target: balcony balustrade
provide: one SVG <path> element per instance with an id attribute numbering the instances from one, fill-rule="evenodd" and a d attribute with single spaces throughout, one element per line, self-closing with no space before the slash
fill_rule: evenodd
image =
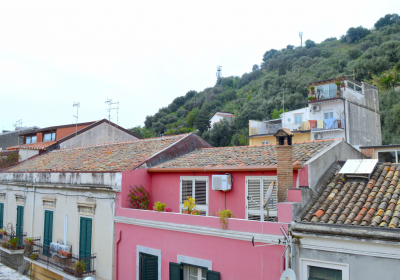
<path id="1" fill-rule="evenodd" d="M 96 273 L 94 265 L 95 254 L 80 256 L 72 254 L 67 254 L 53 249 L 53 247 L 46 245 L 40 243 L 40 238 L 34 241 L 33 245 L 26 244 L 24 254 L 25 258 L 39 265 L 53 268 L 53 270 L 59 271 L 61 275 L 70 276 L 74 277 L 79 279 L 85 277 L 95 275 Z"/>
<path id="2" fill-rule="evenodd" d="M 334 129 L 344 129 L 345 124 L 344 123 L 344 119 L 335 119 L 333 123 L 329 124 L 327 124 L 323 121 L 325 120 L 318 120 L 317 123 L 316 127 L 311 127 L 311 131 L 320 131 Z M 322 125 L 318 126 L 318 122 L 322 123 Z"/>
<path id="3" fill-rule="evenodd" d="M 16 234 L 13 232 L 2 231 L 0 235 L 0 242 L 1 250 L 12 253 L 18 253 L 18 251 L 20 251 L 24 249 L 25 244 L 24 240 L 26 236 L 26 233 Z"/>

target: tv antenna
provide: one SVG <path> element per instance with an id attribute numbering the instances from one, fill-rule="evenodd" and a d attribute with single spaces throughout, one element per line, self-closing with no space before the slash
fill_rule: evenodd
<path id="1" fill-rule="evenodd" d="M 301 40 L 301 48 L 302 46 L 302 40 L 303 32 L 299 32 L 299 36 Z"/>
<path id="2" fill-rule="evenodd" d="M 282 117 L 283 121 L 283 127 L 285 127 L 285 121 L 283 115 L 285 113 L 284 106 L 284 98 L 285 90 L 287 90 L 290 88 L 282 88 L 284 89 L 280 89 L 279 92 L 282 91 L 283 91 L 283 97 L 282 101 L 283 107 Z"/>
<path id="3" fill-rule="evenodd" d="M 78 115 L 78 110 L 80 106 L 80 102 L 74 102 L 73 107 L 76 107 L 77 112 L 75 117 L 75 114 L 73 117 L 77 118 L 76 119 L 76 133 L 75 133 L 77 137 L 77 131 Z"/>
<path id="4" fill-rule="evenodd" d="M 118 116 L 119 106 L 119 102 L 112 102 L 112 99 L 106 99 L 108 100 L 104 102 L 107 103 L 109 105 L 109 109 L 105 109 L 108 111 L 109 115 L 108 118 L 110 123 L 111 115 L 111 110 L 117 110 L 117 126 L 118 124 Z M 116 103 L 117 107 L 113 108 L 112 109 L 112 105 L 115 105 Z"/>
<path id="5" fill-rule="evenodd" d="M 344 75 L 344 76 L 348 77 L 352 76 L 353 80 L 355 80 L 355 71 L 353 68 L 352 73 L 353 74 L 348 75 Z"/>
<path id="6" fill-rule="evenodd" d="M 13 127 L 17 128 L 18 127 L 22 127 L 22 119 L 20 119 L 16 121 L 13 125 Z"/>
<path id="7" fill-rule="evenodd" d="M 217 66 L 217 72 L 216 75 L 218 81 L 222 76 L 221 74 L 222 66 Z"/>

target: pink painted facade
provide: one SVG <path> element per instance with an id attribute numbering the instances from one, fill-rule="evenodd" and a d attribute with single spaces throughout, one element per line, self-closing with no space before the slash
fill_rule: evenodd
<path id="1" fill-rule="evenodd" d="M 178 255 L 212 262 L 212 270 L 220 273 L 220 279 L 228 280 L 237 279 L 279 279 L 285 265 L 285 259 L 280 259 L 285 246 L 278 244 L 278 240 L 283 238 L 280 227 L 288 229 L 288 225 L 292 220 L 292 203 L 278 203 L 278 222 L 265 222 L 246 220 L 246 193 L 245 182 L 246 176 L 276 176 L 276 171 L 254 172 L 231 172 L 233 180 L 232 190 L 226 193 L 212 190 L 212 183 L 211 176 L 220 173 L 147 173 L 146 169 L 123 172 L 122 181 L 122 190 L 117 196 L 115 232 L 115 265 L 114 270 L 116 279 L 137 279 L 137 268 L 138 246 L 159 250 L 161 254 L 161 279 L 169 279 L 169 262 L 178 263 Z M 226 209 L 230 209 L 234 213 L 236 218 L 229 219 L 227 230 L 222 230 L 218 217 L 185 215 L 179 213 L 180 205 L 180 182 L 181 176 L 209 176 L 208 194 L 209 214 L 215 213 L 224 208 L 226 194 Z M 127 196 L 129 192 L 129 186 L 144 186 L 151 194 L 149 208 L 158 200 L 173 209 L 172 213 L 132 209 L 128 207 Z M 263 238 L 263 242 L 276 245 L 261 247 L 253 247 L 251 241 L 253 236 L 257 238 Z M 294 171 L 293 178 L 294 186 L 296 186 L 298 171 Z M 296 198 L 296 194 L 291 195 Z"/>

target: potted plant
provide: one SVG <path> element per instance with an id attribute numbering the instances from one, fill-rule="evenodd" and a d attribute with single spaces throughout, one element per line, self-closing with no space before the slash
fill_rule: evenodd
<path id="1" fill-rule="evenodd" d="M 30 259 L 32 260 L 36 260 L 38 257 L 38 255 L 36 254 L 31 254 Z"/>
<path id="2" fill-rule="evenodd" d="M 226 229 L 228 225 L 228 218 L 233 218 L 235 217 L 233 213 L 228 209 L 224 210 L 219 210 L 219 212 L 217 214 L 219 218 L 220 224 L 221 222 L 222 229 Z"/>
<path id="3" fill-rule="evenodd" d="M 163 211 L 168 212 L 172 212 L 172 209 L 170 208 L 165 208 L 165 210 Z"/>
<path id="4" fill-rule="evenodd" d="M 15 249 L 19 240 L 19 238 L 14 238 L 12 239 L 7 242 L 8 244 L 11 248 L 11 249 Z"/>
<path id="5" fill-rule="evenodd" d="M 312 95 L 314 95 L 315 91 L 314 92 L 315 88 L 314 86 L 310 86 L 309 88 L 311 96 Z"/>
<path id="6" fill-rule="evenodd" d="M 165 203 L 157 202 L 156 202 L 153 207 L 153 210 L 163 212 L 165 209 L 166 205 Z"/>
<path id="7" fill-rule="evenodd" d="M 6 242 L 2 242 L 1 245 L 1 247 L 6 248 L 7 245 Z"/>
<path id="8" fill-rule="evenodd" d="M 69 258 L 73 255 L 71 253 L 66 251 L 60 250 L 59 249 L 58 254 L 67 258 Z"/>
<path id="9" fill-rule="evenodd" d="M 191 213 L 191 215 L 201 215 L 201 211 L 195 209 L 195 211 L 194 209 Z"/>
<path id="10" fill-rule="evenodd" d="M 83 273 L 86 269 L 86 264 L 85 260 L 81 260 L 77 262 L 76 262 L 74 266 L 75 271 L 76 275 L 77 273 L 78 275 Z"/>
<path id="11" fill-rule="evenodd" d="M 25 241 L 26 244 L 30 245 L 34 245 L 34 242 L 32 238 L 26 238 Z"/>
<path id="12" fill-rule="evenodd" d="M 345 87 L 345 83 L 343 81 L 341 84 L 342 89 L 343 88 Z"/>
<path id="13" fill-rule="evenodd" d="M 6 234 L 7 236 L 7 233 L 4 229 L 0 229 L 0 234 L 5 236 Z"/>
<path id="14" fill-rule="evenodd" d="M 191 198 L 193 197 L 187 196 L 187 200 L 184 201 L 183 209 L 182 213 L 185 214 L 189 214 L 196 208 L 195 199 Z"/>

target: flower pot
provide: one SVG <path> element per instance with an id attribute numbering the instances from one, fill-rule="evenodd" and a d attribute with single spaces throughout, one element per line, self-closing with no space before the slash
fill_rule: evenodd
<path id="1" fill-rule="evenodd" d="M 182 213 L 185 214 L 190 214 L 190 211 L 186 210 L 183 210 Z"/>
<path id="2" fill-rule="evenodd" d="M 153 210 L 156 211 L 157 211 L 157 210 L 156 206 L 153 206 Z"/>
<path id="3" fill-rule="evenodd" d="M 34 241 L 29 241 L 25 240 L 25 243 L 29 245 L 34 245 Z"/>
<path id="4" fill-rule="evenodd" d="M 6 236 L 7 234 L 7 232 L 3 231 L 5 232 L 1 232 L 1 236 L 2 235 Z"/>
<path id="5" fill-rule="evenodd" d="M 344 85 L 346 84 L 342 83 L 341 86 L 343 88 L 346 86 Z"/>

